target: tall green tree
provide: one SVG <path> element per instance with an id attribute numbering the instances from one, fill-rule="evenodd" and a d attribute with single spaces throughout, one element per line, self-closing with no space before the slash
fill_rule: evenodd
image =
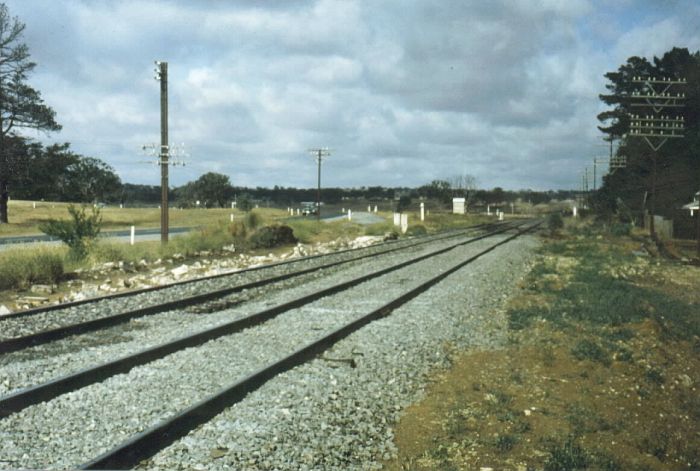
<path id="1" fill-rule="evenodd" d="M 691 53 L 685 48 L 675 47 L 660 57 L 654 57 L 651 61 L 641 57 L 631 57 L 615 71 L 604 74 L 609 82 L 606 87 L 610 93 L 600 95 L 600 99 L 611 108 L 597 116 L 602 123 L 599 129 L 610 139 L 619 140 L 617 156 L 627 159 L 626 167 L 614 171 L 604 178 L 603 185 L 593 204 L 609 213 L 617 211 L 619 205 L 639 216 L 647 208 L 652 184 L 654 158 L 657 163 L 656 177 L 655 212 L 668 217 L 676 216 L 678 208 L 689 201 L 700 186 L 700 102 L 700 52 Z M 632 80 L 634 76 L 651 77 L 685 78 L 687 83 L 681 91 L 686 94 L 685 107 L 676 111 L 665 111 L 669 115 L 681 114 L 685 121 L 685 138 L 668 140 L 659 151 L 654 153 L 643 139 L 629 135 L 629 113 L 642 114 L 642 110 L 631 106 L 636 100 L 632 98 L 632 93 L 640 88 Z"/>
<path id="2" fill-rule="evenodd" d="M 27 128 L 48 131 L 58 131 L 62 127 L 55 121 L 55 112 L 44 103 L 39 92 L 30 86 L 27 82 L 28 75 L 37 65 L 30 60 L 29 48 L 21 40 L 25 25 L 16 17 L 11 17 L 6 5 L 0 3 L 0 223 L 8 223 L 7 205 L 9 197 L 9 185 L 16 172 L 16 157 L 12 139 L 17 136 L 16 131 L 21 128 Z"/>

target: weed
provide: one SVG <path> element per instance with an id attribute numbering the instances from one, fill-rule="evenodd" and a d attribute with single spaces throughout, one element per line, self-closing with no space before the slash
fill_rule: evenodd
<path id="1" fill-rule="evenodd" d="M 0 289 L 8 289 L 25 288 L 34 283 L 43 283 L 50 284 L 58 282 L 64 272 L 64 250 L 45 246 L 38 248 L 13 250 L 0 253 Z"/>
<path id="2" fill-rule="evenodd" d="M 262 224 L 262 219 L 260 215 L 259 215 L 257 211 L 250 211 L 245 215 L 244 222 L 245 226 L 250 230 L 255 229 Z"/>
<path id="3" fill-rule="evenodd" d="M 516 436 L 509 434 L 504 434 L 506 435 L 501 435 L 496 439 L 495 446 L 500 452 L 504 453 L 510 451 L 517 444 L 518 440 Z"/>
<path id="4" fill-rule="evenodd" d="M 515 309 L 508 311 L 508 328 L 511 330 L 522 330 L 528 327 L 532 324 L 533 320 L 539 318 L 542 311 L 540 308 L 534 307 L 527 307 L 525 308 Z"/>
<path id="5" fill-rule="evenodd" d="M 557 232 L 564 227 L 564 221 L 559 213 L 551 213 L 547 218 L 547 226 L 551 234 L 553 235 Z"/>
<path id="6" fill-rule="evenodd" d="M 294 236 L 293 229 L 286 225 L 273 225 L 269 226 L 265 226 L 256 231 L 250 238 L 250 243 L 253 248 L 270 248 L 288 244 L 293 244 L 297 242 L 297 240 Z"/>
<path id="7" fill-rule="evenodd" d="M 602 334 L 605 338 L 611 341 L 627 341 L 633 338 L 635 334 L 633 330 L 626 328 L 618 328 L 611 331 L 606 331 Z"/>
<path id="8" fill-rule="evenodd" d="M 651 368 L 645 372 L 645 379 L 651 383 L 659 386 L 665 383 L 665 377 L 659 369 L 655 368 Z"/>
<path id="9" fill-rule="evenodd" d="M 81 260 L 86 257 L 93 242 L 99 234 L 101 229 L 102 219 L 99 208 L 93 206 L 91 215 L 86 215 L 86 208 L 84 205 L 79 209 L 72 205 L 68 205 L 68 211 L 72 219 L 68 220 L 61 220 L 51 219 L 39 225 L 39 229 L 47 235 L 57 238 L 66 244 L 70 250 L 69 255 L 76 260 Z"/>
<path id="10" fill-rule="evenodd" d="M 413 226 L 409 227 L 406 233 L 407 236 L 423 236 L 428 234 L 428 232 L 425 226 L 418 224 Z"/>
<path id="11" fill-rule="evenodd" d="M 608 367 L 611 363 L 611 361 L 607 352 L 597 343 L 589 339 L 584 339 L 579 341 L 578 341 L 571 351 L 574 357 L 580 360 L 589 360 L 601 363 Z"/>
<path id="12" fill-rule="evenodd" d="M 610 227 L 609 231 L 611 235 L 616 236 L 629 236 L 632 228 L 631 224 L 625 223 L 613 223 Z"/>
<path id="13" fill-rule="evenodd" d="M 579 445 L 574 442 L 573 438 L 569 438 L 566 442 L 552 446 L 550 450 L 550 455 L 544 465 L 544 471 L 572 471 L 585 468 L 589 465 L 589 459 L 586 453 Z"/>

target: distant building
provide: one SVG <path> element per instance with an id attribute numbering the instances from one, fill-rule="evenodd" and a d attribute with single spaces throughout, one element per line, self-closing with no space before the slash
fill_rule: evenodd
<path id="1" fill-rule="evenodd" d="M 454 198 L 452 199 L 453 205 L 453 213 L 456 214 L 465 214 L 466 212 L 466 199 L 462 197 L 460 198 Z"/>

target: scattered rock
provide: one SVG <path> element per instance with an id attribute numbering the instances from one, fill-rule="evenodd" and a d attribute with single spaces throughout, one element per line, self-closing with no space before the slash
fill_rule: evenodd
<path id="1" fill-rule="evenodd" d="M 0 305 L 0 315 L 4 315 L 11 314 L 12 312 L 11 310 L 4 305 Z"/>
<path id="2" fill-rule="evenodd" d="M 50 294 L 54 293 L 56 287 L 55 285 L 35 284 L 37 285 L 32 285 L 30 288 L 30 292 L 38 294 Z"/>
<path id="3" fill-rule="evenodd" d="M 170 269 L 171 274 L 177 277 L 183 276 L 189 272 L 189 268 L 188 266 L 183 264 L 184 265 L 182 265 L 171 270 Z"/>

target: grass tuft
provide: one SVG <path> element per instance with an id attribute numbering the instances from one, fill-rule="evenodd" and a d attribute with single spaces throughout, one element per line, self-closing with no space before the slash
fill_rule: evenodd
<path id="1" fill-rule="evenodd" d="M 66 250 L 61 248 L 41 246 L 33 249 L 17 249 L 9 251 L 0 252 L 0 289 L 24 289 L 35 283 L 47 284 L 57 283 L 64 273 L 64 261 Z"/>

